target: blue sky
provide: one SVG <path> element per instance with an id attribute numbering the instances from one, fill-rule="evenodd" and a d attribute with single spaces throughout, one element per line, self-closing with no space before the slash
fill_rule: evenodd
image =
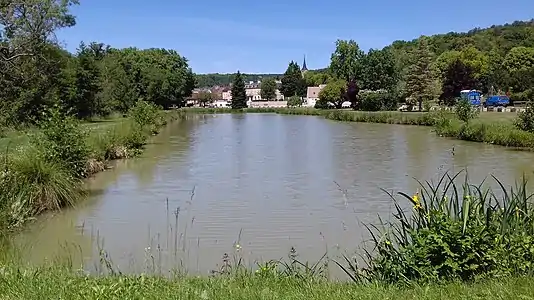
<path id="1" fill-rule="evenodd" d="M 330 55 L 335 47 L 335 39 L 355 39 L 362 49 L 380 48 L 398 39 L 410 40 L 423 34 L 428 35 L 453 31 L 466 31 L 475 27 L 481 27 L 534 18 L 534 0 L 406 0 L 402 1 L 390 0 L 359 1 L 339 0 L 322 1 L 314 0 L 276 0 L 264 1 L 206 0 L 188 1 L 154 0 L 150 1 L 132 0 L 81 0 L 81 4 L 73 8 L 78 24 L 74 27 L 61 30 L 57 35 L 69 51 L 75 51 L 80 41 L 90 42 L 94 41 L 106 43 L 114 47 L 135 46 L 141 48 L 161 47 L 174 49 L 187 58 L 196 73 L 233 72 L 237 70 L 248 73 L 283 73 L 291 59 L 301 64 L 305 53 L 309 69 L 328 66 Z"/>

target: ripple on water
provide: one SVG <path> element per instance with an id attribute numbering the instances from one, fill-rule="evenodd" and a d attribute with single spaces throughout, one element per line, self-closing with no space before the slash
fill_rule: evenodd
<path id="1" fill-rule="evenodd" d="M 40 241 L 61 236 L 66 240 L 75 240 L 77 229 L 66 229 L 68 224 L 84 224 L 97 231 L 106 241 L 106 250 L 122 265 L 132 264 L 132 256 L 136 256 L 138 267 L 144 263 L 145 247 L 159 238 L 167 254 L 172 252 L 173 237 L 183 235 L 190 251 L 185 262 L 194 269 L 206 271 L 218 264 L 223 253 L 232 250 L 232 245 L 239 237 L 243 255 L 252 260 L 256 258 L 271 259 L 286 257 L 290 247 L 295 246 L 304 259 L 317 259 L 328 249 L 334 252 L 337 244 L 343 250 L 353 250 L 368 236 L 361 223 L 376 222 L 378 213 L 388 220 L 393 209 L 391 200 L 381 188 L 391 192 L 416 192 L 418 185 L 411 177 L 422 179 L 435 178 L 442 170 L 470 167 L 470 178 L 480 182 L 491 172 L 509 184 L 524 172 L 531 173 L 534 168 L 523 162 L 532 160 L 534 153 L 509 151 L 502 147 L 449 140 L 437 137 L 428 128 L 396 125 L 333 122 L 316 117 L 251 114 L 247 115 L 220 115 L 216 117 L 178 123 L 157 137 L 158 145 L 148 149 L 143 158 L 135 159 L 111 171 L 98 174 L 91 186 L 97 191 L 89 205 L 85 205 L 43 223 L 39 231 Z M 34 245 L 31 256 L 46 256 L 59 249 L 47 242 Z M 174 213 L 179 206 L 180 210 L 177 231 Z M 31 232 L 20 238 L 33 239 Z"/>

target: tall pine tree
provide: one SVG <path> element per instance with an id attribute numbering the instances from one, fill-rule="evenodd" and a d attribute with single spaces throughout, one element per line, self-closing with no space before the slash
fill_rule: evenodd
<path id="1" fill-rule="evenodd" d="M 240 72 L 238 71 L 235 76 L 234 79 L 231 92 L 232 99 L 231 104 L 232 109 L 240 109 L 247 108 L 247 98 L 246 94 L 244 81 L 242 76 Z"/>
<path id="2" fill-rule="evenodd" d="M 280 92 L 286 97 L 290 97 L 296 95 L 300 97 L 306 97 L 306 93 L 307 89 L 306 84 L 299 66 L 295 61 L 291 61 L 281 80 L 281 85 Z"/>
<path id="3" fill-rule="evenodd" d="M 438 96 L 439 89 L 438 81 L 436 76 L 432 69 L 433 55 L 428 45 L 427 37 L 421 37 L 417 46 L 412 53 L 412 63 L 407 70 L 406 79 L 406 90 L 412 100 L 408 103 L 412 106 L 418 103 L 421 110 L 423 101 L 427 100 L 428 101 L 432 100 Z"/>

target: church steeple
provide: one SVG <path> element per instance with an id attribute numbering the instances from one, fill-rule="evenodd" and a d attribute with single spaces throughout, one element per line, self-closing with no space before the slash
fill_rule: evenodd
<path id="1" fill-rule="evenodd" d="M 308 71 L 308 69 L 306 65 L 306 57 L 304 54 L 304 58 L 302 67 L 301 71 L 303 72 Z"/>

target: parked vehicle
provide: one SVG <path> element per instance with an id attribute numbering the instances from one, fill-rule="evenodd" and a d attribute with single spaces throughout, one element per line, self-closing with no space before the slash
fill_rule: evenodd
<path id="1" fill-rule="evenodd" d="M 482 104 L 481 101 L 481 92 L 476 90 L 462 90 L 460 93 L 460 98 L 463 99 L 468 99 L 473 106 L 479 106 Z"/>
<path id="2" fill-rule="evenodd" d="M 508 96 L 502 95 L 500 96 L 490 96 L 484 103 L 484 107 L 496 107 L 501 106 L 505 107 L 509 105 L 510 105 L 510 99 Z"/>

